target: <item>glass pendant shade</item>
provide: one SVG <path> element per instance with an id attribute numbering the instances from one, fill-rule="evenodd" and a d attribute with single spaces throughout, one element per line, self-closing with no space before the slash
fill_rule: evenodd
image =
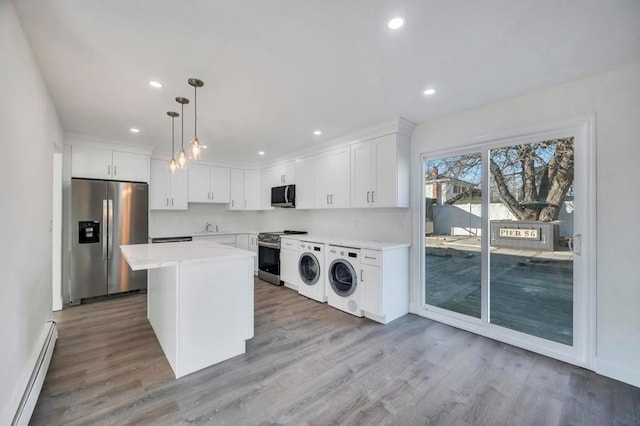
<path id="1" fill-rule="evenodd" d="M 190 159 L 195 160 L 201 160 L 203 156 L 203 148 L 201 144 L 197 138 L 196 138 L 190 143 L 189 152 Z"/>
<path id="2" fill-rule="evenodd" d="M 178 168 L 178 164 L 174 156 L 172 156 L 171 160 L 167 162 L 169 172 L 172 174 L 176 173 L 176 172 Z"/>
<path id="3" fill-rule="evenodd" d="M 177 163 L 179 168 L 184 169 L 187 167 L 188 158 L 186 153 L 184 149 L 184 105 L 189 103 L 189 99 L 182 97 L 177 97 L 176 102 L 180 103 L 182 108 L 181 121 L 181 149 L 177 156 Z"/>
<path id="4" fill-rule="evenodd" d="M 174 151 L 175 153 L 175 118 L 180 115 L 176 112 L 170 111 L 166 114 L 172 118 L 172 146 L 171 159 L 167 163 L 168 170 L 172 175 L 176 172 L 178 168 L 178 164 L 175 158 Z"/>
<path id="5" fill-rule="evenodd" d="M 179 167 L 179 168 L 183 169 L 187 167 L 187 157 L 186 153 L 183 148 L 178 154 L 177 157 L 177 163 Z"/>

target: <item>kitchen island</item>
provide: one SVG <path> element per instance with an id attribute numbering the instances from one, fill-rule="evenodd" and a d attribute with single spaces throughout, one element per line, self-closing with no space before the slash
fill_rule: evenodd
<path id="1" fill-rule="evenodd" d="M 147 308 L 149 321 L 176 377 L 181 377 L 246 352 L 246 340 L 253 337 L 254 319 L 253 282 L 255 253 L 204 240 L 199 241 L 153 244 L 126 245 L 120 246 L 123 255 L 132 270 L 148 270 Z"/>

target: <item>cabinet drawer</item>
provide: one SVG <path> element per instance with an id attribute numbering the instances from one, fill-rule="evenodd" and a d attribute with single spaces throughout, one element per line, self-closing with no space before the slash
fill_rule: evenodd
<path id="1" fill-rule="evenodd" d="M 362 253 L 361 263 L 376 266 L 382 266 L 382 252 L 373 250 L 363 250 Z"/>

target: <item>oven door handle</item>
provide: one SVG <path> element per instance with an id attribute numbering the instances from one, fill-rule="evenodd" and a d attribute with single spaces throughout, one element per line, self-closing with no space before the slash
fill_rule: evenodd
<path id="1" fill-rule="evenodd" d="M 259 240 L 258 245 L 258 247 L 265 247 L 275 249 L 279 249 L 281 248 L 279 243 L 274 243 L 260 242 Z"/>

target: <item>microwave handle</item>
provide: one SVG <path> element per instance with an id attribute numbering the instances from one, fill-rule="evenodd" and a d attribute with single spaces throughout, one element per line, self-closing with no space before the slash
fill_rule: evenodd
<path id="1" fill-rule="evenodd" d="M 288 194 L 289 186 L 286 186 L 284 192 L 285 199 L 285 203 L 289 204 L 287 203 L 289 203 L 288 197 Z"/>

